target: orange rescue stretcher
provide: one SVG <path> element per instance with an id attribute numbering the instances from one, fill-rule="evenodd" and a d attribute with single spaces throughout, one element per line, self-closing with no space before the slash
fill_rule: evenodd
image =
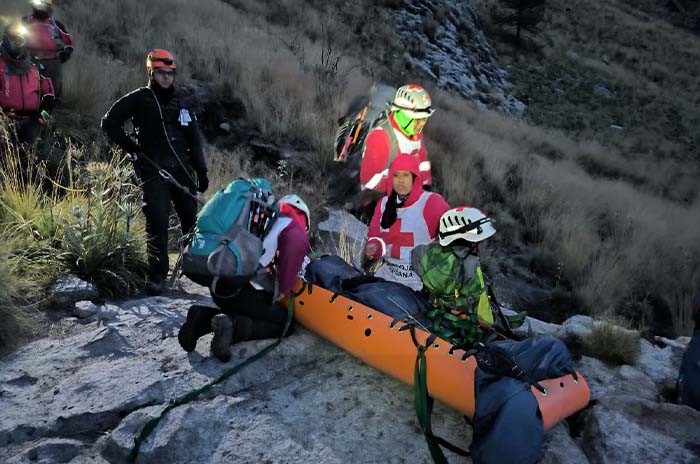
<path id="1" fill-rule="evenodd" d="M 336 296 L 330 291 L 316 285 L 309 285 L 300 280 L 295 290 L 294 313 L 296 321 L 306 328 L 377 369 L 413 387 L 416 350 L 406 323 L 395 321 L 385 314 L 343 296 Z M 431 396 L 471 419 L 475 411 L 474 379 L 476 364 L 474 357 L 437 337 L 430 349 L 426 351 L 427 368 L 427 386 Z M 590 398 L 590 390 L 585 380 L 579 373 L 577 379 L 570 375 L 538 382 L 545 389 L 544 393 L 532 386 L 532 391 L 538 402 L 545 430 L 550 428 L 588 405 Z M 430 334 L 417 327 L 415 331 L 417 341 L 424 344 Z"/>

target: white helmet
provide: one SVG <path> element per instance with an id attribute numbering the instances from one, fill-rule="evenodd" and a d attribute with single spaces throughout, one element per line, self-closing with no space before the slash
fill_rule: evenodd
<path id="1" fill-rule="evenodd" d="M 440 245 L 446 246 L 458 239 L 462 239 L 474 243 L 482 241 L 494 235 L 496 231 L 488 217 L 478 209 L 470 207 L 459 207 L 450 210 L 443 214 L 440 219 L 438 236 Z"/>
<path id="2" fill-rule="evenodd" d="M 434 111 L 431 105 L 431 99 L 428 93 L 421 86 L 415 85 L 405 85 L 398 89 L 390 108 L 391 112 L 401 110 L 409 117 L 415 119 L 422 119 L 430 117 Z"/>
<path id="3" fill-rule="evenodd" d="M 298 209 L 304 213 L 306 217 L 307 225 L 307 231 L 311 228 L 311 223 L 310 210 L 306 204 L 298 195 L 294 194 L 286 195 L 279 200 L 279 203 L 285 203 L 290 205 Z"/>

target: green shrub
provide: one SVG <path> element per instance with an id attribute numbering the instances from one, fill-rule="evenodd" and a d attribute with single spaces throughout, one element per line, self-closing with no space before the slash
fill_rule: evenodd
<path id="1" fill-rule="evenodd" d="M 145 230 L 139 218 L 140 189 L 131 179 L 130 167 L 123 162 L 115 161 L 92 168 L 81 183 L 85 186 L 85 196 L 69 197 L 58 203 L 66 213 L 61 215 L 60 224 L 62 235 L 57 258 L 63 271 L 77 275 L 85 280 L 95 283 L 104 295 L 111 297 L 127 295 L 137 290 L 144 281 L 147 263 Z"/>

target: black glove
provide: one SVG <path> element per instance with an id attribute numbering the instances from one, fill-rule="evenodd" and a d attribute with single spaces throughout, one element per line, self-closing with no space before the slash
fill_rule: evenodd
<path id="1" fill-rule="evenodd" d="M 209 184 L 209 180 L 206 171 L 200 171 L 197 175 L 198 184 L 197 189 L 200 193 L 204 193 L 208 188 Z"/>
<path id="2" fill-rule="evenodd" d="M 58 55 L 61 63 L 64 63 L 70 59 L 72 55 L 74 49 L 70 46 L 66 46 Z"/>

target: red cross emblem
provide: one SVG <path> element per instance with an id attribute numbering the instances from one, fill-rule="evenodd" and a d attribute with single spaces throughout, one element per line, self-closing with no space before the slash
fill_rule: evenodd
<path id="1" fill-rule="evenodd" d="M 412 233 L 406 232 L 401 232 L 401 227 L 402 219 L 398 218 L 390 228 L 388 232 L 385 236 L 386 243 L 391 245 L 391 256 L 396 259 L 400 259 L 401 255 L 401 247 L 414 247 L 414 237 Z"/>

